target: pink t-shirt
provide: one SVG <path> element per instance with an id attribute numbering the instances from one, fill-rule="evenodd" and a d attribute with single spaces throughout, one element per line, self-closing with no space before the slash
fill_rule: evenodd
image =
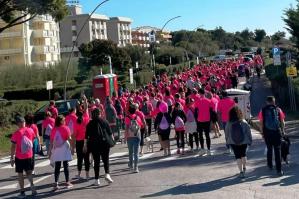
<path id="1" fill-rule="evenodd" d="M 209 122 L 210 120 L 210 108 L 212 108 L 212 105 L 211 100 L 208 99 L 204 97 L 200 98 L 195 104 L 195 108 L 199 109 L 198 110 L 198 116 L 197 121 L 200 122 Z"/>
<path id="2" fill-rule="evenodd" d="M 77 141 L 81 141 L 85 139 L 86 129 L 86 127 L 89 122 L 89 117 L 88 113 L 84 113 L 83 116 L 83 120 L 81 124 L 80 125 L 77 121 L 75 124 L 74 133 L 74 135 Z"/>
<path id="3" fill-rule="evenodd" d="M 63 125 L 59 127 L 54 127 L 51 133 L 50 138 L 51 143 L 53 143 L 55 136 L 57 132 L 60 132 L 61 136 L 64 141 L 68 140 L 71 135 L 70 129 L 65 125 Z"/>
<path id="4" fill-rule="evenodd" d="M 33 152 L 34 151 L 30 150 L 26 153 L 23 154 L 21 150 L 22 137 L 23 135 L 27 137 L 27 138 L 33 142 L 34 138 L 35 138 L 35 134 L 33 130 L 32 129 L 27 127 L 24 127 L 19 129 L 14 133 L 13 134 L 11 138 L 11 142 L 15 144 L 16 144 L 16 153 L 15 157 L 19 159 L 28 159 L 33 157 Z"/>
<path id="5" fill-rule="evenodd" d="M 66 125 L 70 128 L 71 132 L 72 134 L 73 132 L 71 131 L 74 131 L 76 120 L 77 122 L 77 117 L 75 113 L 70 113 L 72 114 L 67 115 L 65 119 Z"/>
<path id="6" fill-rule="evenodd" d="M 43 128 L 47 128 L 48 124 L 52 125 L 53 128 L 55 125 L 55 119 L 53 118 L 49 118 L 51 117 L 47 118 L 44 120 L 43 119 L 42 126 Z"/>
<path id="7" fill-rule="evenodd" d="M 30 125 L 26 125 L 27 128 L 31 128 L 33 131 L 35 135 L 35 137 L 37 137 L 39 132 L 38 133 L 38 128 L 36 124 L 32 124 Z"/>
<path id="8" fill-rule="evenodd" d="M 221 114 L 222 123 L 223 122 L 228 122 L 229 118 L 229 112 L 231 109 L 231 108 L 235 106 L 235 103 L 233 99 L 229 98 L 223 98 L 225 99 L 221 99 L 218 104 L 218 112 L 222 113 Z"/>
<path id="9" fill-rule="evenodd" d="M 141 121 L 144 121 L 145 120 L 145 116 L 144 115 L 141 111 L 137 110 L 135 113 L 141 120 Z M 144 126 L 143 122 L 141 124 L 141 128 L 144 128 Z"/>

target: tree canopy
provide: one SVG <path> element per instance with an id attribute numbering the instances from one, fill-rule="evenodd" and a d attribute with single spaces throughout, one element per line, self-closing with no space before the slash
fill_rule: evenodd
<path id="1" fill-rule="evenodd" d="M 293 37 L 292 40 L 293 41 L 296 43 L 296 47 L 299 48 L 299 0 L 297 0 L 297 4 L 296 7 L 291 6 L 290 8 L 285 10 L 283 19 L 285 22 L 287 26 L 287 28 L 286 28 Z"/>
<path id="2" fill-rule="evenodd" d="M 66 16 L 68 12 L 65 0 L 0 0 L 0 18 L 7 24 L 0 25 L 0 33 L 9 28 L 26 22 L 38 15 L 50 14 L 56 21 L 60 21 Z"/>

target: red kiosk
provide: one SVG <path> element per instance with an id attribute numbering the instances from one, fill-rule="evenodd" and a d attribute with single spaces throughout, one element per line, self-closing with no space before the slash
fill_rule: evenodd
<path id="1" fill-rule="evenodd" d="M 104 75 L 99 75 L 94 77 L 93 80 L 93 96 L 94 98 L 98 98 L 102 101 L 100 102 L 104 102 L 107 96 L 113 97 L 112 96 L 113 92 L 115 91 L 117 95 L 118 88 L 117 77 L 117 75 L 113 74 L 106 74 Z"/>

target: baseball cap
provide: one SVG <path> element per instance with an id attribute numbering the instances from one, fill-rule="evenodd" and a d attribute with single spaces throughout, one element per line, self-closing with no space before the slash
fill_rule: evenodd
<path id="1" fill-rule="evenodd" d="M 22 115 L 17 115 L 15 118 L 15 120 L 16 124 L 20 123 L 24 123 L 25 121 L 24 117 L 20 116 Z"/>

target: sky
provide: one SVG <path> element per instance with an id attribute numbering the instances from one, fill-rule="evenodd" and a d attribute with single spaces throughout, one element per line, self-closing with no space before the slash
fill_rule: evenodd
<path id="1" fill-rule="evenodd" d="M 171 22 L 164 28 L 170 31 L 174 31 L 183 29 L 188 30 L 193 30 L 199 27 L 210 30 L 220 26 L 226 31 L 231 32 L 241 31 L 247 28 L 251 30 L 260 29 L 260 28 L 265 29 L 268 35 L 270 35 L 278 31 L 278 30 L 287 32 L 285 29 L 285 24 L 282 19 L 284 10 L 292 5 L 296 6 L 296 0 L 150 0 L 110 0 L 101 6 L 96 13 L 107 15 L 108 17 L 119 16 L 128 17 L 133 19 L 132 27 L 145 26 L 152 26 L 160 28 L 163 26 L 166 21 L 175 16 L 183 16 Z M 80 0 L 80 3 L 83 7 L 83 12 L 89 13 L 103 0 Z"/>

